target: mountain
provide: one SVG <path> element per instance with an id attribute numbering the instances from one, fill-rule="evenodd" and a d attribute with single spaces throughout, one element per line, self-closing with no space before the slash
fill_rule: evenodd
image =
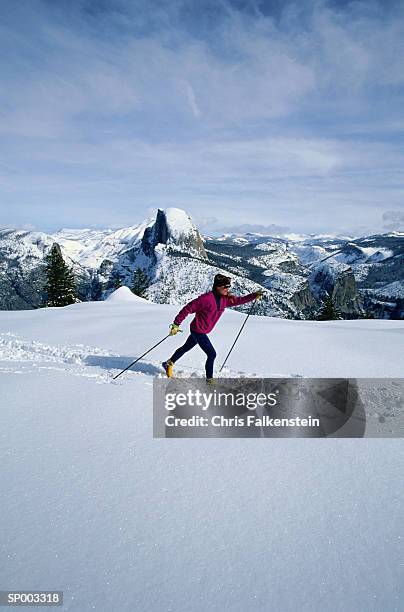
<path id="1" fill-rule="evenodd" d="M 40 232 L 24 231 L 8 229 L 2 229 L 0 233 L 0 308 L 4 310 L 16 310 L 39 307 L 43 301 L 43 288 L 46 281 L 45 274 L 46 256 L 55 242 L 60 242 L 53 236 Z M 92 295 L 91 290 L 93 275 L 92 271 L 81 264 L 78 260 L 71 257 L 69 250 L 61 248 L 65 261 L 73 270 L 76 279 L 78 294 L 82 300 L 91 299 Z"/>
<path id="2" fill-rule="evenodd" d="M 65 229 L 49 234 L 8 229 L 0 230 L 0 309 L 12 310 L 36 308 L 43 304 L 45 277 L 45 257 L 54 242 L 60 245 L 66 263 L 73 268 L 77 282 L 78 296 L 83 301 L 104 299 L 119 285 L 132 286 L 134 271 L 139 267 L 150 280 L 146 295 L 152 302 L 181 304 L 210 289 L 214 275 L 219 272 L 231 276 L 234 293 L 252 292 L 260 288 L 266 289 L 265 298 L 254 307 L 257 314 L 291 318 L 311 318 L 327 294 L 331 295 L 344 318 L 356 318 L 366 312 L 378 318 L 404 318 L 404 234 L 397 232 L 358 238 L 322 235 L 274 237 L 251 233 L 243 234 L 227 234 L 214 238 L 201 236 L 189 215 L 182 209 L 168 208 L 138 224 L 117 230 Z M 246 311 L 248 306 L 239 309 Z"/>
<path id="3" fill-rule="evenodd" d="M 399 319 L 404 317 L 404 232 L 394 232 L 357 238 L 328 236 L 295 236 L 291 238 L 271 237 L 254 234 L 236 235 L 225 235 L 205 242 L 206 249 L 211 260 L 230 269 L 237 274 L 244 275 L 270 290 L 273 299 L 285 313 L 292 317 L 309 316 L 327 294 L 331 295 L 345 318 L 355 318 L 367 313 L 379 318 L 392 318 Z"/>
<path id="4" fill-rule="evenodd" d="M 345 293 L 342 303 L 360 304 L 367 312 L 371 312 L 376 318 L 392 318 L 399 319 L 404 317 L 404 232 L 392 232 L 354 239 L 333 240 L 326 244 L 320 242 L 317 238 L 302 241 L 292 247 L 300 256 L 314 270 L 318 269 L 319 274 L 317 284 L 322 282 L 321 273 L 328 273 L 324 269 L 324 263 L 329 270 L 328 274 L 332 274 L 339 268 L 341 272 L 338 276 L 337 286 L 334 290 L 338 300 Z M 341 283 L 345 275 L 345 282 L 341 288 Z"/>
<path id="5" fill-rule="evenodd" d="M 185 211 L 175 208 L 169 208 L 165 210 L 158 210 L 156 219 L 153 225 L 147 227 L 144 232 L 141 243 L 142 249 L 146 256 L 155 255 L 155 249 L 159 244 L 165 245 L 170 252 L 186 253 L 191 256 L 198 258 L 207 259 L 206 253 L 201 236 L 190 218 Z"/>

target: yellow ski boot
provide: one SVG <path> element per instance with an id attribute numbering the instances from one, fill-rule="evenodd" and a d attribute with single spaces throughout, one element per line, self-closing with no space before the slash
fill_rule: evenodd
<path id="1" fill-rule="evenodd" d="M 166 373 L 167 377 L 171 378 L 172 376 L 173 378 L 173 369 L 174 363 L 170 360 L 168 360 L 164 362 L 163 361 L 162 365 Z"/>

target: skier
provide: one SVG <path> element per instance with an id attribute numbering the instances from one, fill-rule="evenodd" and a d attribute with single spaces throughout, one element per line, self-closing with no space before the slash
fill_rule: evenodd
<path id="1" fill-rule="evenodd" d="M 217 274 L 214 279 L 213 287 L 211 291 L 201 295 L 184 306 L 175 318 L 171 327 L 170 336 L 178 333 L 181 322 L 191 313 L 197 313 L 190 325 L 190 334 L 184 345 L 178 348 L 170 358 L 162 364 L 168 377 L 172 377 L 174 363 L 191 349 L 198 344 L 207 356 L 205 367 L 207 383 L 213 383 L 213 369 L 216 352 L 207 334 L 213 329 L 226 307 L 236 306 L 247 303 L 255 299 L 262 299 L 262 291 L 255 292 L 241 297 L 237 297 L 229 293 L 231 279 L 221 274 Z"/>

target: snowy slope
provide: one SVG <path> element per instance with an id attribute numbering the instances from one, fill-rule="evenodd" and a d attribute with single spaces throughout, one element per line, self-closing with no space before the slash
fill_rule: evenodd
<path id="1" fill-rule="evenodd" d="M 52 246 L 53 242 L 51 236 L 42 232 L 37 232 L 9 229 L 0 229 L 0 239 L 2 258 L 6 259 L 8 257 L 12 258 L 15 260 L 20 260 L 27 265 L 32 265 L 32 261 L 42 258 L 44 253 Z"/>
<path id="2" fill-rule="evenodd" d="M 122 286 L 116 290 L 111 293 L 106 299 L 106 301 L 111 302 L 119 302 L 117 303 L 128 302 L 145 304 L 149 304 L 148 300 L 145 299 L 136 295 L 126 286 Z"/>
<path id="3" fill-rule="evenodd" d="M 145 229 L 154 223 L 154 219 L 147 219 L 142 223 L 113 231 L 111 230 L 98 231 L 94 230 L 60 230 L 51 237 L 62 246 L 62 251 L 75 259 L 83 266 L 94 269 L 98 268 L 104 259 L 114 260 L 122 253 L 140 242 Z"/>
<path id="4" fill-rule="evenodd" d="M 62 252 L 68 255 L 79 262 L 84 252 L 93 251 L 97 244 L 106 236 L 112 233 L 112 230 L 107 229 L 103 230 L 87 229 L 69 229 L 65 228 L 56 232 L 51 235 L 52 241 L 56 242 L 61 246 Z"/>
<path id="5" fill-rule="evenodd" d="M 400 577 L 402 560 L 402 496 L 404 457 L 402 440 L 344 440 L 152 439 L 152 380 L 161 373 L 160 361 L 182 342 L 185 335 L 169 339 L 114 383 L 111 377 L 164 335 L 179 308 L 130 298 L 123 287 L 106 301 L 30 311 L 0 312 L 1 462 L 3 547 L 2 584 L 9 589 L 64 589 L 64 610 L 130 612 L 134 610 L 179 611 L 339 611 L 400 610 L 404 594 Z M 370 321 L 302 322 L 251 316 L 225 374 L 373 377 L 402 376 L 403 323 L 398 321 Z M 228 310 L 211 336 L 221 363 L 245 316 Z M 178 364 L 183 372 L 203 376 L 203 355 L 197 348 Z M 367 402 L 368 420 L 377 424 L 379 419 L 370 394 Z"/>

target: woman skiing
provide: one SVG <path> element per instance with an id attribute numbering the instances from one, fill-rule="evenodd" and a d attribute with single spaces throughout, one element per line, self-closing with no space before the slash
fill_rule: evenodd
<path id="1" fill-rule="evenodd" d="M 174 363 L 197 344 L 208 355 L 205 366 L 206 378 L 209 383 L 213 382 L 213 369 L 216 352 L 207 334 L 212 330 L 226 308 L 243 304 L 262 297 L 262 291 L 255 292 L 239 298 L 229 294 L 230 278 L 218 273 L 214 279 L 213 287 L 211 291 L 201 295 L 184 306 L 175 318 L 171 326 L 170 336 L 178 333 L 180 323 L 190 314 L 195 312 L 195 316 L 190 325 L 190 334 L 184 345 L 178 348 L 170 358 L 162 364 L 168 377 L 172 376 Z"/>

